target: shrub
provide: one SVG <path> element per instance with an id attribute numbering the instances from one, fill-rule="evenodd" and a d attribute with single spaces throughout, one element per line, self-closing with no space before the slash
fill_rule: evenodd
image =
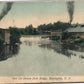
<path id="1" fill-rule="evenodd" d="M 71 37 L 71 34 L 67 32 L 63 32 L 62 34 L 62 38 L 60 39 L 65 40 Z"/>
<path id="2" fill-rule="evenodd" d="M 0 36 L 0 46 L 3 46 L 4 41 Z"/>

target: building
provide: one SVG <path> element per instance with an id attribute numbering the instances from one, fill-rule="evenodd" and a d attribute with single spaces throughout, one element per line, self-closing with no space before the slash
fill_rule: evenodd
<path id="1" fill-rule="evenodd" d="M 10 33 L 9 29 L 0 29 L 0 36 L 5 42 L 5 44 L 9 44 L 10 42 Z"/>
<path id="2" fill-rule="evenodd" d="M 51 32 L 51 36 L 61 37 L 62 32 L 61 31 L 57 32 L 58 31 L 54 32 Z"/>
<path id="3" fill-rule="evenodd" d="M 52 31 L 51 34 L 51 38 L 61 38 L 62 34 L 62 30 L 55 30 L 57 31 Z"/>
<path id="4" fill-rule="evenodd" d="M 58 39 L 62 37 L 62 33 L 65 32 L 70 33 L 71 36 L 66 40 L 72 41 L 70 40 L 75 40 L 75 39 L 80 37 L 80 38 L 84 39 L 84 25 L 79 25 L 77 26 L 72 26 L 64 30 L 58 30 L 51 32 L 51 39 L 56 38 L 54 39 L 58 38 Z"/>
<path id="5" fill-rule="evenodd" d="M 67 32 L 72 34 L 72 36 L 76 37 L 74 38 L 80 37 L 84 39 L 84 25 L 83 27 L 79 26 L 75 27 L 72 27 L 68 28 L 63 32 Z"/>

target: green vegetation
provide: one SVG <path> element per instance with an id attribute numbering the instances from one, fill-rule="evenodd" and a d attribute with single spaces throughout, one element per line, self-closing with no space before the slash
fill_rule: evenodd
<path id="1" fill-rule="evenodd" d="M 63 32 L 62 35 L 62 36 L 61 40 L 65 40 L 71 37 L 72 34 L 67 32 Z"/>
<path id="2" fill-rule="evenodd" d="M 16 43 L 20 43 L 20 37 L 23 35 L 39 35 L 40 30 L 41 31 L 43 32 L 48 31 L 53 31 L 57 30 L 62 29 L 62 30 L 68 27 L 70 25 L 68 23 L 64 23 L 59 21 L 57 22 L 52 24 L 52 23 L 40 25 L 36 28 L 35 28 L 31 25 L 27 26 L 24 28 L 10 27 L 9 28 L 11 36 L 10 38 L 10 42 L 12 45 Z M 57 40 L 60 38 L 52 38 Z M 38 32 L 37 30 L 38 28 Z"/>
<path id="3" fill-rule="evenodd" d="M 84 39 L 80 38 L 78 38 L 75 40 L 75 44 L 84 45 Z"/>
<path id="4" fill-rule="evenodd" d="M 10 39 L 10 44 L 12 45 L 16 43 L 20 43 L 20 36 L 21 36 L 18 28 L 15 27 L 11 28 L 13 27 L 9 27 L 10 33 L 11 34 Z"/>
<path id="5" fill-rule="evenodd" d="M 36 27 L 35 29 L 32 25 L 28 25 L 30 26 L 27 26 L 24 28 L 10 27 L 8 28 L 13 30 L 12 31 L 14 31 L 15 35 L 17 32 L 21 35 L 38 35 L 39 34 L 37 30 L 36 31 Z M 10 33 L 12 34 L 13 32 Z M 16 31 L 16 32 L 15 33 L 15 31 Z"/>
<path id="6" fill-rule="evenodd" d="M 9 27 L 10 33 L 11 34 L 10 39 L 10 44 L 12 45 L 16 43 L 22 43 L 20 41 L 20 37 L 23 35 L 36 35 L 40 34 L 36 31 L 35 27 L 34 29 L 32 25 L 28 25 L 30 26 L 27 26 L 24 28 L 11 27 Z"/>
<path id="7" fill-rule="evenodd" d="M 80 46 L 84 46 L 84 41 L 80 43 Z"/>
<path id="8" fill-rule="evenodd" d="M 59 21 L 57 22 L 56 22 L 52 24 L 52 23 L 40 25 L 37 27 L 40 32 L 41 30 L 42 34 L 44 31 L 52 31 L 59 30 L 63 30 L 69 27 L 70 26 L 69 23 L 64 23 Z"/>
<path id="9" fill-rule="evenodd" d="M 0 47 L 2 47 L 4 42 L 4 41 L 0 36 Z"/>
<path id="10" fill-rule="evenodd" d="M 31 25 L 27 26 L 26 25 L 25 30 L 24 28 L 22 33 L 21 33 L 21 29 L 19 29 L 21 34 L 23 35 L 38 35 L 39 34 L 37 30 L 35 29 L 37 28 L 35 28 Z"/>

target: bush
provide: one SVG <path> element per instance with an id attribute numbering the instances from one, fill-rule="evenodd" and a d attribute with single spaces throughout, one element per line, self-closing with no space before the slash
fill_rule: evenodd
<path id="1" fill-rule="evenodd" d="M 3 46 L 4 41 L 0 36 L 0 46 Z"/>
<path id="2" fill-rule="evenodd" d="M 65 40 L 71 37 L 71 34 L 67 32 L 63 32 L 62 34 L 62 38 L 60 39 Z"/>
<path id="3" fill-rule="evenodd" d="M 84 44 L 84 39 L 78 38 L 80 39 L 76 39 L 75 42 L 77 44 Z"/>
<path id="4" fill-rule="evenodd" d="M 10 28 L 12 27 L 9 28 L 11 36 L 10 37 L 10 44 L 13 45 L 16 43 L 20 43 L 20 38 L 21 36 L 18 28 Z"/>

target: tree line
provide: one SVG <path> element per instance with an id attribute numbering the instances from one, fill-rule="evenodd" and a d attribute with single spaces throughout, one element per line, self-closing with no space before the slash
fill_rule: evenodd
<path id="1" fill-rule="evenodd" d="M 35 29 L 32 25 L 28 25 L 30 26 L 27 26 L 24 28 L 11 27 L 9 27 L 10 33 L 11 34 L 10 38 L 10 42 L 11 44 L 20 43 L 20 37 L 23 35 L 38 35 L 39 34 L 37 30 L 36 31 L 36 27 Z"/>
<path id="2" fill-rule="evenodd" d="M 42 33 L 44 31 L 53 31 L 62 29 L 63 30 L 69 27 L 71 25 L 68 23 L 58 21 L 56 22 L 52 24 L 53 23 L 39 25 L 38 27 L 37 27 L 40 32 L 41 29 Z"/>
<path id="3" fill-rule="evenodd" d="M 58 21 L 59 22 L 56 22 L 52 24 L 53 23 L 39 25 L 37 28 L 34 28 L 32 25 L 32 24 L 28 26 L 27 26 L 24 28 L 10 27 L 9 28 L 11 36 L 10 37 L 10 43 L 11 45 L 16 43 L 20 43 L 20 37 L 23 35 L 39 35 L 41 30 L 42 32 L 49 31 L 53 31 L 62 29 L 62 30 L 68 27 L 69 25 L 70 24 L 66 23 Z M 3 44 L 4 42 L 4 41 L 1 37 L 0 39 L 0 44 Z"/>

